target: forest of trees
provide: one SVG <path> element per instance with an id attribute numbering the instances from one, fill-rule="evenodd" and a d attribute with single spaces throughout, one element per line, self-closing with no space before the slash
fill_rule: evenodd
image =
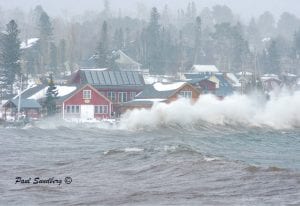
<path id="1" fill-rule="evenodd" d="M 73 71 L 81 67 L 113 67 L 113 57 L 112 52 L 120 49 L 140 63 L 153 74 L 174 74 L 179 71 L 186 71 L 194 64 L 213 64 L 223 71 L 258 71 L 262 73 L 277 73 L 288 72 L 299 74 L 300 56 L 300 20 L 297 16 L 286 12 L 281 15 L 277 21 L 271 13 L 267 11 L 259 16 L 252 19 L 246 23 L 241 21 L 238 16 L 229 7 L 222 5 L 217 5 L 210 8 L 198 8 L 192 0 L 186 7 L 175 12 L 169 10 L 167 4 L 160 10 L 156 8 L 149 9 L 148 18 L 139 18 L 146 7 L 139 3 L 136 17 L 122 16 L 122 11 L 112 11 L 107 0 L 104 3 L 104 10 L 97 12 L 87 12 L 79 16 L 69 17 L 57 17 L 51 16 L 39 5 L 27 13 L 19 9 L 7 11 L 0 10 L 3 17 L 0 21 L 1 35 L 0 82 L 10 86 L 16 75 L 21 74 L 35 76 L 48 73 L 60 74 L 67 71 Z M 17 44 L 31 38 L 39 38 L 38 43 L 29 48 L 20 48 Z"/>

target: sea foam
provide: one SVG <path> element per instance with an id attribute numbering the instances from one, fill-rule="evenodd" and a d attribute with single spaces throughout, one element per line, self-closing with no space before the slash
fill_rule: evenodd
<path id="1" fill-rule="evenodd" d="M 300 102 L 300 92 L 296 92 L 291 94 L 286 92 L 281 92 L 276 94 L 271 94 L 270 98 L 268 101 L 259 95 L 242 95 L 236 94 L 227 97 L 221 100 L 212 95 L 202 95 L 197 102 L 193 103 L 185 99 L 180 99 L 169 104 L 161 103 L 155 103 L 151 109 L 138 109 L 129 111 L 122 116 L 120 126 L 123 129 L 137 130 L 138 129 L 152 129 L 158 127 L 162 127 L 170 125 L 179 125 L 183 126 L 190 125 L 194 125 L 205 122 L 215 125 L 240 125 L 254 127 L 270 127 L 274 129 L 290 129 L 300 127 L 300 112 L 299 108 Z"/>

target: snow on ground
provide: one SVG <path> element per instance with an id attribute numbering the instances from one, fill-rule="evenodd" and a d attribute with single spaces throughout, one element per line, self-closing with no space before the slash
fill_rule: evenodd
<path id="1" fill-rule="evenodd" d="M 153 85 L 155 90 L 160 91 L 166 91 L 175 90 L 179 88 L 185 84 L 185 82 L 177 82 L 173 83 L 156 83 Z"/>

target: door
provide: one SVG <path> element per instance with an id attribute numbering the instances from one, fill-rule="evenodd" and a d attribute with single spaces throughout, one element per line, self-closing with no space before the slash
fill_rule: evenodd
<path id="1" fill-rule="evenodd" d="M 93 119 L 94 117 L 94 105 L 81 105 L 81 110 L 80 115 L 81 119 Z"/>

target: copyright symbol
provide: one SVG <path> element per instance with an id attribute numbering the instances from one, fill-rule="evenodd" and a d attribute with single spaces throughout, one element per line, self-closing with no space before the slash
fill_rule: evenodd
<path id="1" fill-rule="evenodd" d="M 72 178 L 70 177 L 65 177 L 65 180 L 64 180 L 66 184 L 71 184 L 72 182 Z"/>

